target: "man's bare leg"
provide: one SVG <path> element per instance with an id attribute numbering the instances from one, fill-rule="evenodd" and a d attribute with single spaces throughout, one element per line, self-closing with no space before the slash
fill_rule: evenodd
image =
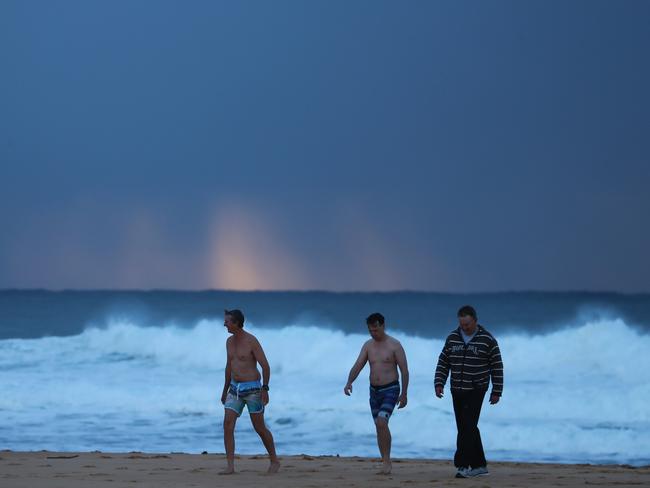
<path id="1" fill-rule="evenodd" d="M 238 416 L 236 412 L 228 408 L 225 409 L 223 428 L 224 430 L 224 444 L 226 452 L 227 467 L 218 474 L 227 475 L 234 474 L 234 460 L 235 444 L 234 433 L 236 421 Z"/>
<path id="2" fill-rule="evenodd" d="M 263 412 L 261 413 L 250 414 L 251 421 L 254 428 L 260 437 L 270 457 L 270 465 L 267 471 L 268 474 L 272 474 L 277 473 L 280 467 L 280 464 L 277 457 L 274 444 L 274 440 L 272 434 L 265 424 Z"/>
<path id="3" fill-rule="evenodd" d="M 377 474 L 390 474 L 392 469 L 392 464 L 390 459 L 391 443 L 392 439 L 387 420 L 382 417 L 377 417 L 375 420 L 377 435 L 377 441 L 383 464 L 382 468 Z"/>

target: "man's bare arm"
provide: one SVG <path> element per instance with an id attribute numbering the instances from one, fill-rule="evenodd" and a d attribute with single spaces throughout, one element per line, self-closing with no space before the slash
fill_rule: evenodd
<path id="1" fill-rule="evenodd" d="M 257 339 L 253 338 L 252 351 L 254 357 L 257 362 L 260 366 L 262 370 L 262 385 L 268 387 L 270 379 L 270 367 L 262 347 Z M 263 405 L 267 405 L 269 402 L 269 397 L 268 388 L 262 390 L 261 395 Z"/>
<path id="2" fill-rule="evenodd" d="M 225 378 L 223 390 L 221 399 L 222 403 L 225 403 L 226 398 L 229 387 L 231 380 L 231 369 L 229 349 L 230 343 L 230 339 L 226 342 L 227 357 L 225 369 Z"/>
<path id="3" fill-rule="evenodd" d="M 344 393 L 349 396 L 352 391 L 352 384 L 359 374 L 364 367 L 368 360 L 367 343 L 363 345 L 359 355 L 353 366 L 350 371 L 348 378 L 347 383 L 344 389 Z"/>
<path id="4" fill-rule="evenodd" d="M 269 364 L 262 347 L 260 343 L 255 339 L 253 340 L 252 351 L 255 359 L 260 366 L 262 370 L 262 385 L 268 385 L 270 380 L 270 368 Z"/>
<path id="5" fill-rule="evenodd" d="M 405 352 L 401 344 L 398 341 L 395 353 L 396 361 L 400 372 L 401 380 L 401 392 L 399 400 L 399 408 L 405 407 L 407 403 L 407 395 L 409 383 L 409 374 L 407 361 Z"/>

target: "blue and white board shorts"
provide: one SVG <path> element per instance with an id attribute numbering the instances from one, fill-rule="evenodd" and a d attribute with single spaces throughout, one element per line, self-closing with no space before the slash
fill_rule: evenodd
<path id="1" fill-rule="evenodd" d="M 369 401 L 372 415 L 374 419 L 381 417 L 388 421 L 393 412 L 399 398 L 400 390 L 400 386 L 398 381 L 393 381 L 395 382 L 380 386 L 370 386 L 370 399 Z"/>
<path id="2" fill-rule="evenodd" d="M 231 381 L 224 406 L 224 408 L 235 411 L 239 417 L 243 412 L 245 406 L 247 406 L 249 414 L 264 413 L 264 407 L 261 396 L 261 384 L 259 380 L 247 382 Z"/>

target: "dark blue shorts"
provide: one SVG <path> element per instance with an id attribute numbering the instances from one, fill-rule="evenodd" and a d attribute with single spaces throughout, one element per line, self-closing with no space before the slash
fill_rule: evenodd
<path id="1" fill-rule="evenodd" d="M 400 386 L 398 381 L 393 381 L 395 382 L 380 386 L 370 386 L 370 397 L 369 401 L 372 415 L 374 419 L 381 417 L 388 421 L 393 412 L 399 398 L 400 392 Z"/>

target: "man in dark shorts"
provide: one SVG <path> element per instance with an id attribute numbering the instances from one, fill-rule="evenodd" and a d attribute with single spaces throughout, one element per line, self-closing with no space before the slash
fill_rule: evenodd
<path id="1" fill-rule="evenodd" d="M 442 399 L 444 386 L 449 375 L 451 376 L 451 390 L 457 429 L 457 448 L 454 458 L 454 463 L 458 470 L 456 474 L 456 478 L 466 478 L 489 474 L 478 425 L 482 404 L 491 379 L 492 389 L 489 402 L 493 405 L 499 402 L 503 389 L 503 365 L 497 341 L 486 329 L 477 323 L 477 314 L 473 307 L 466 305 L 458 310 L 459 327 L 450 333 L 441 352 L 435 374 L 435 395 Z"/>
<path id="2" fill-rule="evenodd" d="M 390 474 L 392 467 L 390 458 L 391 442 L 391 435 L 388 425 L 389 419 L 396 405 L 400 408 L 407 406 L 407 395 L 409 376 L 405 352 L 399 341 L 385 333 L 384 317 L 378 313 L 373 313 L 366 320 L 371 339 L 364 343 L 358 358 L 350 371 L 347 383 L 344 388 L 344 393 L 349 396 L 352 391 L 352 384 L 364 367 L 366 362 L 370 362 L 370 408 L 376 426 L 377 440 L 383 464 L 379 474 Z M 402 381 L 401 393 L 398 372 L 398 366 Z"/>

